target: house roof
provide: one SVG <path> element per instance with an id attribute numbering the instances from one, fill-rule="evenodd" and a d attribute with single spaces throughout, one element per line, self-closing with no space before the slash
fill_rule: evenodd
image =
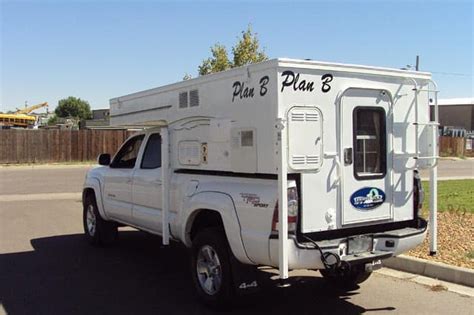
<path id="1" fill-rule="evenodd" d="M 457 98 L 443 99 L 439 99 L 438 101 L 438 105 L 442 106 L 459 105 L 474 105 L 474 97 L 472 98 Z"/>

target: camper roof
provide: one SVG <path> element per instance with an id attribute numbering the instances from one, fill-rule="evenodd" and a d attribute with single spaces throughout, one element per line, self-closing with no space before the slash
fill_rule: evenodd
<path id="1" fill-rule="evenodd" d="M 402 77 L 418 79 L 431 79 L 431 73 L 427 72 L 413 71 L 391 68 L 349 64 L 326 62 L 319 61 L 284 58 L 277 58 L 253 64 L 195 78 L 154 88 L 133 93 L 111 99 L 110 102 L 119 102 L 140 97 L 144 97 L 165 91 L 169 91 L 190 86 L 198 82 L 202 83 L 226 78 L 234 76 L 238 72 L 248 67 L 252 67 L 252 70 L 261 70 L 269 68 L 278 67 L 316 69 L 327 70 L 337 72 L 351 72 L 379 76 L 383 76 Z"/>

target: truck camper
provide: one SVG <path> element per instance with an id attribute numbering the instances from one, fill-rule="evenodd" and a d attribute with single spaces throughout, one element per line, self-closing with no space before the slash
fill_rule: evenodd
<path id="1" fill-rule="evenodd" d="M 260 265 L 278 267 L 281 284 L 285 284 L 290 269 L 318 269 L 327 280 L 345 287 L 362 282 L 387 258 L 398 255 L 420 244 L 426 235 L 427 223 L 420 215 L 423 192 L 417 170 L 430 167 L 432 252 L 436 251 L 436 220 L 437 113 L 430 119 L 430 100 L 436 105 L 437 91 L 429 73 L 393 69 L 289 59 L 275 59 L 111 99 L 110 104 L 111 125 L 144 129 L 126 141 L 112 159 L 108 153 L 98 157 L 101 166 L 90 171 L 85 180 L 83 197 L 85 234 L 93 244 L 106 244 L 116 239 L 118 225 L 127 225 L 161 236 L 165 246 L 172 240 L 181 242 L 191 249 L 193 278 L 198 295 L 209 305 L 224 305 L 237 293 L 254 291 L 261 285 L 253 272 Z"/>

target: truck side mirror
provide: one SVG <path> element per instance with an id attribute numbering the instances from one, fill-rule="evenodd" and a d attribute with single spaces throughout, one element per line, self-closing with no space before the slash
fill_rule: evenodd
<path id="1" fill-rule="evenodd" d="M 110 165 L 111 161 L 111 157 L 110 154 L 106 153 L 102 154 L 101 153 L 98 157 L 98 164 L 101 165 L 107 166 Z"/>

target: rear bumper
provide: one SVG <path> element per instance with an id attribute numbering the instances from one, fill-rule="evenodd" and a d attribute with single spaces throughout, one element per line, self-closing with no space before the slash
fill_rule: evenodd
<path id="1" fill-rule="evenodd" d="M 348 239 L 347 237 L 316 242 L 324 253 L 329 252 L 339 255 L 341 259 L 350 261 L 353 264 L 364 263 L 371 260 L 384 259 L 398 255 L 411 249 L 422 243 L 426 235 L 427 229 L 427 221 L 420 219 L 419 227 L 415 228 L 410 227 L 399 229 L 386 231 L 370 234 L 373 238 L 373 252 L 357 255 L 347 255 L 347 245 Z M 320 253 L 311 242 L 299 243 L 294 236 L 288 238 L 288 261 L 289 269 L 325 269 L 324 265 L 321 260 Z M 278 266 L 278 238 L 273 239 L 269 239 L 269 243 L 270 259 L 273 266 Z"/>

